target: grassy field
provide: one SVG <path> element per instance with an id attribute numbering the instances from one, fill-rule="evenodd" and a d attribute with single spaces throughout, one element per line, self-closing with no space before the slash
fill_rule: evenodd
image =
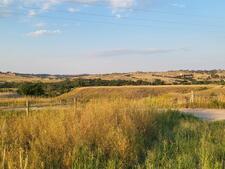
<path id="1" fill-rule="evenodd" d="M 46 77 L 40 77 L 36 75 L 19 75 L 12 73 L 1 73 L 0 71 L 0 82 L 41 82 L 45 83 L 58 82 L 64 79 L 60 79 L 54 76 L 50 76 L 50 75 Z"/>
<path id="2" fill-rule="evenodd" d="M 90 100 L 98 98 L 101 99 L 109 99 L 113 100 L 119 98 L 123 98 L 132 100 L 135 99 L 145 99 L 147 103 L 153 107 L 160 108 L 220 108 L 225 108 L 225 90 L 224 86 L 216 85 L 180 85 L 178 86 L 174 85 L 169 86 L 133 86 L 111 87 L 92 87 L 80 88 L 76 89 L 57 98 L 63 100 L 71 99 L 75 97 L 81 101 L 86 102 Z M 189 102 L 192 96 L 192 91 L 194 94 L 194 98 L 193 102 Z"/>
<path id="3" fill-rule="evenodd" d="M 79 88 L 72 91 L 59 97 L 53 98 L 38 98 L 34 97 L 12 98 L 0 98 L 0 106 L 17 107 L 25 107 L 27 99 L 34 106 L 27 117 L 25 109 L 17 110 L 0 110 L 0 166 L 5 169 L 107 169 L 213 169 L 225 169 L 225 121 L 217 122 L 211 122 L 203 121 L 192 116 L 179 113 L 176 109 L 187 107 L 225 108 L 225 96 L 224 86 L 214 85 L 194 85 L 190 86 L 151 86 L 97 87 Z M 189 102 L 193 90 L 195 97 L 194 102 Z M 76 105 L 72 100 L 77 97 Z M 37 109 L 42 104 L 43 108 Z M 14 92 L 12 91 L 2 91 L 5 92 Z"/>
<path id="4" fill-rule="evenodd" d="M 148 104 L 152 105 L 152 107 L 165 108 L 225 108 L 225 90 L 224 86 L 220 85 L 167 85 L 165 86 L 132 86 L 110 87 L 91 87 L 77 88 L 68 93 L 62 95 L 58 97 L 51 98 L 39 97 L 13 97 L 13 91 L 0 93 L 0 107 L 22 107 L 26 105 L 26 101 L 29 100 L 31 105 L 35 106 L 52 105 L 60 104 L 65 105 L 72 105 L 75 97 L 78 102 L 85 103 L 91 100 L 96 99 L 105 99 L 114 100 L 118 99 L 123 98 L 131 100 L 140 100 L 142 99 L 147 100 Z M 192 91 L 194 94 L 194 99 L 191 103 Z"/>
<path id="5" fill-rule="evenodd" d="M 76 109 L 72 107 L 52 109 L 33 110 L 29 116 L 25 116 L 21 113 L 13 114 L 9 115 L 5 114 L 1 114 L 0 119 L 0 126 L 1 130 L 0 137 L 0 165 L 4 168 L 13 168 L 34 169 L 38 168 L 71 169 L 128 169 L 132 168 L 139 169 L 152 169 L 156 168 L 169 169 L 190 169 L 194 168 L 215 169 L 223 169 L 225 165 L 225 122 L 217 122 L 211 123 L 200 120 L 188 115 L 184 115 L 172 110 L 162 111 L 155 109 L 145 100 L 120 98 L 112 100 L 100 98 L 83 104 L 79 104 Z"/>

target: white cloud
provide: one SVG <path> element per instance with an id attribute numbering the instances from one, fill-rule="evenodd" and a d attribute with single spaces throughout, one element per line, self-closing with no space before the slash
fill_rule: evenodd
<path id="1" fill-rule="evenodd" d="M 120 19 L 121 17 L 121 15 L 119 14 L 114 15 L 116 16 L 116 18 Z"/>
<path id="2" fill-rule="evenodd" d="M 186 8 L 186 5 L 185 4 L 181 4 L 175 3 L 171 5 L 178 8 Z"/>
<path id="3" fill-rule="evenodd" d="M 96 51 L 95 56 L 103 57 L 107 57 L 122 56 L 145 56 L 154 54 L 158 54 L 174 52 L 174 51 L 181 50 L 179 49 L 162 49 L 152 48 L 149 48 L 145 49 L 116 49 L 108 50 L 97 52 Z"/>
<path id="4" fill-rule="evenodd" d="M 81 10 L 73 8 L 68 8 L 68 12 L 73 13 L 79 12 Z"/>
<path id="5" fill-rule="evenodd" d="M 135 1 L 133 0 L 110 0 L 110 5 L 111 3 L 112 8 L 131 8 L 134 4 Z"/>
<path id="6" fill-rule="evenodd" d="M 51 30 L 39 29 L 41 30 L 37 30 L 33 32 L 27 33 L 27 36 L 34 37 L 39 37 L 47 35 L 52 35 L 59 34 L 62 32 L 59 30 Z"/>
<path id="7" fill-rule="evenodd" d="M 35 27 L 40 28 L 42 28 L 46 26 L 46 24 L 42 22 L 38 22 L 40 23 L 35 24 Z"/>
<path id="8" fill-rule="evenodd" d="M 62 0 L 47 0 L 45 1 L 41 4 L 42 8 L 42 10 L 48 10 L 50 7 L 61 3 L 65 1 Z"/>
<path id="9" fill-rule="evenodd" d="M 8 5 L 12 3 L 19 4 L 27 4 L 31 5 L 40 6 L 43 10 L 47 10 L 52 6 L 63 3 L 68 2 L 73 3 L 88 4 L 101 3 L 105 3 L 109 5 L 113 8 L 115 9 L 118 8 L 130 8 L 135 5 L 136 0 L 0 0 L 0 5 Z"/>
<path id="10" fill-rule="evenodd" d="M 38 15 L 37 14 L 34 10 L 29 10 L 28 13 L 29 18 L 30 17 Z"/>

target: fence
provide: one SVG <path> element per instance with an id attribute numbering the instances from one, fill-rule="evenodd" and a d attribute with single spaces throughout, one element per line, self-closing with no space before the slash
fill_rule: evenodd
<path id="1" fill-rule="evenodd" d="M 73 111 L 75 112 L 78 107 L 78 104 L 81 104 L 86 102 L 88 101 L 83 98 L 73 97 L 75 98 L 65 99 L 59 99 L 51 101 L 43 102 L 37 102 L 29 100 L 30 99 L 24 100 L 24 101 L 21 105 L 17 106 L 12 105 L 4 106 L 5 105 L 1 106 L 0 104 L 0 111 L 11 110 L 18 110 L 25 111 L 27 116 L 29 116 L 31 110 L 34 109 L 39 109 L 51 107 L 64 106 L 68 106 L 73 107 Z M 217 106 L 217 108 L 225 108 L 225 96 L 223 95 L 216 96 L 218 95 L 212 96 L 213 95 L 208 96 L 204 96 L 195 94 L 193 90 L 192 92 L 187 95 L 183 96 L 182 94 L 182 99 L 179 99 L 175 97 L 173 99 L 172 97 L 166 100 L 167 101 L 173 105 L 177 106 L 179 105 L 184 106 L 190 106 L 197 107 L 202 105 L 208 102 L 209 100 L 216 103 L 222 103 L 222 104 Z M 152 98 L 156 98 L 159 96 L 154 96 L 156 97 L 150 97 Z"/>
<path id="2" fill-rule="evenodd" d="M 38 109 L 54 107 L 61 106 L 73 106 L 74 111 L 76 111 L 77 107 L 78 107 L 78 103 L 79 99 L 75 97 L 76 98 L 68 99 L 56 100 L 49 102 L 40 102 L 38 103 L 34 101 L 32 101 L 28 99 L 16 105 L 8 104 L 9 105 L 3 104 L 3 106 L 0 106 L 0 111 L 5 111 L 18 110 L 25 111 L 27 116 L 29 116 L 31 110 L 34 109 Z"/>

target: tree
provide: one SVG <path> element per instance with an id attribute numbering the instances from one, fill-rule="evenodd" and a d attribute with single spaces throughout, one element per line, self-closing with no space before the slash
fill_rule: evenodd
<path id="1" fill-rule="evenodd" d="M 153 83 L 151 84 L 154 85 L 164 85 L 165 83 L 163 80 L 159 79 L 155 79 Z"/>
<path id="2" fill-rule="evenodd" d="M 23 83 L 25 84 L 21 84 L 19 87 L 17 92 L 21 95 L 32 96 L 41 96 L 45 95 L 44 89 L 44 85 L 41 83 Z"/>

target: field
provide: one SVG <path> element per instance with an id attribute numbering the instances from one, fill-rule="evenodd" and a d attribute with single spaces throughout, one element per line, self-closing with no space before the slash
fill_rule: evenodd
<path id="1" fill-rule="evenodd" d="M 89 87 L 77 88 L 73 90 L 58 97 L 19 97 L 12 96 L 13 92 L 3 92 L 0 98 L 0 109 L 5 108 L 12 108 L 23 107 L 26 105 L 26 101 L 29 100 L 30 104 L 35 107 L 44 106 L 67 105 L 71 106 L 74 102 L 75 98 L 77 102 L 84 103 L 91 101 L 89 100 L 98 99 L 108 99 L 113 100 L 122 98 L 132 100 L 138 100 L 145 99 L 153 107 L 178 109 L 179 108 L 225 108 L 225 89 L 223 85 L 167 85 L 165 86 L 132 86 L 110 87 Z"/>
<path id="2" fill-rule="evenodd" d="M 12 169 L 16 168 L 27 169 L 45 168 L 64 169 L 151 169 L 157 168 L 174 169 L 190 169 L 194 168 L 211 169 L 223 169 L 225 166 L 225 121 L 215 122 L 204 121 L 189 115 L 180 113 L 177 109 L 186 107 L 221 108 L 225 108 L 225 93 L 224 86 L 214 85 L 194 85 L 190 86 L 135 86 L 113 87 L 97 87 L 79 88 L 58 97 L 52 98 L 20 97 L 16 98 L 12 97 L 4 97 L 0 98 L 0 103 L 2 108 L 6 107 L 11 108 L 21 107 L 21 109 L 6 109 L 0 110 L 0 126 L 1 130 L 0 137 L 0 164 L 3 168 Z M 29 116 L 26 117 L 25 104 L 28 99 L 31 105 Z M 190 101 L 193 92 L 194 94 L 194 100 Z M 73 102 L 75 97 L 77 102 Z"/>
<path id="3" fill-rule="evenodd" d="M 140 100 L 136 99 L 131 100 L 119 98 L 112 100 L 100 98 L 84 104 L 79 104 L 74 111 L 74 107 L 63 107 L 55 109 L 51 109 L 33 110 L 29 116 L 24 116 L 23 113 L 16 113 L 10 115 L 2 114 L 0 118 L 1 130 L 0 138 L 1 142 L 0 151 L 1 153 L 0 160 L 2 168 L 66 168 L 95 169 L 106 168 L 110 169 L 119 168 L 123 169 L 130 168 L 146 169 L 155 168 L 202 168 L 209 169 L 213 168 L 223 169 L 225 161 L 225 122 L 210 122 L 202 121 L 189 115 L 183 115 L 176 111 L 169 110 L 163 111 L 151 107 L 145 99 Z"/>

